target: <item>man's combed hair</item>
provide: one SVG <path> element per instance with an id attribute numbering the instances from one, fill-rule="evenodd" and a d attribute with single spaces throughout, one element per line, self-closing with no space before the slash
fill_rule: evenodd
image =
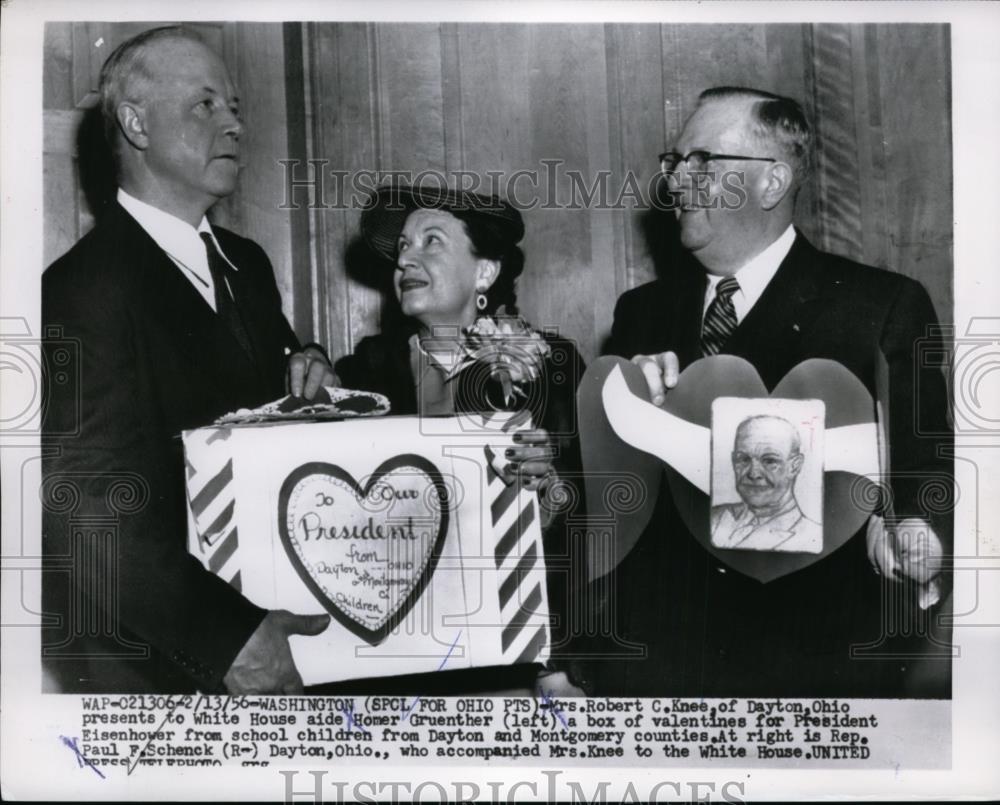
<path id="1" fill-rule="evenodd" d="M 754 135 L 766 141 L 776 143 L 785 154 L 800 181 L 811 168 L 812 130 L 801 105 L 793 99 L 750 88 L 725 86 L 708 89 L 699 95 L 699 103 L 715 100 L 742 99 L 754 102 L 752 108 L 755 124 Z"/>
<path id="2" fill-rule="evenodd" d="M 110 145 L 115 149 L 117 126 L 117 108 L 124 101 L 140 101 L 143 89 L 152 79 L 145 65 L 145 56 L 150 44 L 164 39 L 183 39 L 201 43 L 201 39 L 194 31 L 179 25 L 157 27 L 143 32 L 125 41 L 115 49 L 105 62 L 100 73 L 99 86 L 100 100 L 105 136 Z"/>

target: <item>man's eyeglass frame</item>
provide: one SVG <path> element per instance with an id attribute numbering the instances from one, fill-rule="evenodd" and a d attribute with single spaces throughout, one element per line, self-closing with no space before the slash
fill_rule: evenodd
<path id="1" fill-rule="evenodd" d="M 687 155 L 683 155 L 676 151 L 669 151 L 659 154 L 660 171 L 664 176 L 668 176 L 676 172 L 677 166 L 682 162 L 688 165 L 689 170 L 696 172 L 704 171 L 708 162 L 719 160 L 756 161 L 776 163 L 780 160 L 774 158 L 714 153 L 703 150 L 692 150 Z M 695 164 L 691 165 L 692 158 L 696 158 Z"/>

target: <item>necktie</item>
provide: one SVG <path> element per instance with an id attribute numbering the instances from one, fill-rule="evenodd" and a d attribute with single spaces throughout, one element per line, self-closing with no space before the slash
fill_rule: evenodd
<path id="1" fill-rule="evenodd" d="M 715 296 L 709 306 L 703 322 L 701 342 L 703 355 L 708 356 L 717 354 L 736 328 L 737 322 L 732 296 L 739 288 L 738 281 L 733 277 L 727 277 L 719 282 L 716 287 Z"/>
<path id="2" fill-rule="evenodd" d="M 200 235 L 205 244 L 209 269 L 213 279 L 215 295 L 216 311 L 248 356 L 253 358 L 251 343 L 238 307 L 232 295 L 226 277 L 231 272 L 231 267 L 215 246 L 214 240 L 209 233 L 203 231 Z"/>

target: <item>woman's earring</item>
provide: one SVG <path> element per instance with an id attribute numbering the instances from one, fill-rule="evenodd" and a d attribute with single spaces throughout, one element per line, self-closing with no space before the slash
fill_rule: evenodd
<path id="1" fill-rule="evenodd" d="M 480 312 L 485 311 L 488 303 L 487 296 L 482 292 L 478 292 L 476 298 L 476 307 Z"/>

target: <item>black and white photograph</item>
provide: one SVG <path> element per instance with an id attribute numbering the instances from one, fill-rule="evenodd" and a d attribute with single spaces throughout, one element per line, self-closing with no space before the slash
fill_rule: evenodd
<path id="1" fill-rule="evenodd" d="M 999 793 L 1000 724 L 971 722 L 993 708 L 1000 649 L 1000 547 L 990 478 L 997 476 L 995 262 L 1000 113 L 991 101 L 1000 55 L 989 42 L 1000 13 L 976 3 L 558 3 L 132 4 L 10 1 L 2 34 L 2 242 L 3 674 L 2 788 L 5 799 L 260 798 L 294 801 L 406 800 L 748 801 L 839 796 L 982 798 Z"/>

